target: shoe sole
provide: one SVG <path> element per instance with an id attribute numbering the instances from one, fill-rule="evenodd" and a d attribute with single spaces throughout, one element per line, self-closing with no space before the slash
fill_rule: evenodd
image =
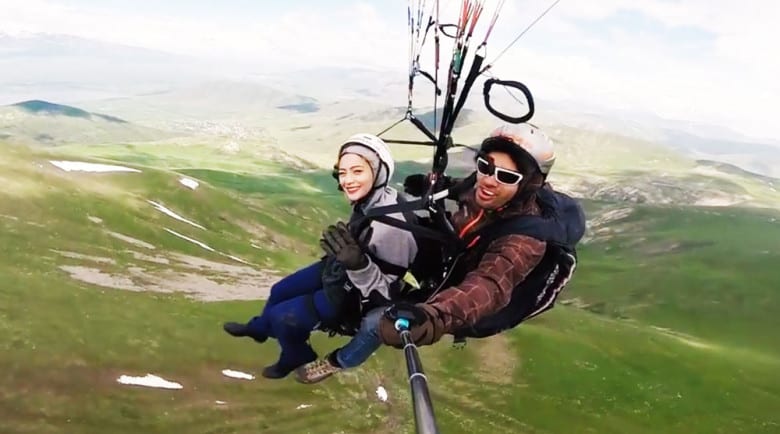
<path id="1" fill-rule="evenodd" d="M 336 372 L 330 373 L 324 376 L 318 377 L 317 379 L 311 380 L 306 379 L 304 375 L 302 375 L 300 371 L 303 368 L 297 368 L 295 371 L 295 377 L 296 381 L 302 384 L 315 384 L 320 382 L 334 375 Z"/>

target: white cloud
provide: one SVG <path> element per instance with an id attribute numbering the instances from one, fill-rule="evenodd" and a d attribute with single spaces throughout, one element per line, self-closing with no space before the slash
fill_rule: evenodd
<path id="1" fill-rule="evenodd" d="M 772 47 L 780 38 L 780 3 L 770 0 L 744 2 L 693 0 L 591 0 L 583 2 L 561 0 L 534 28 L 499 60 L 494 70 L 500 77 L 528 82 L 537 97 L 598 103 L 611 108 L 645 109 L 666 116 L 720 123 L 729 122 L 746 134 L 780 137 L 780 129 L 771 117 L 774 102 L 780 99 L 780 58 Z M 217 20 L 184 12 L 173 17 L 150 6 L 126 10 L 67 5 L 56 0 L 5 1 L 0 19 L 0 32 L 13 33 L 47 31 L 203 57 L 277 69 L 287 66 L 355 66 L 404 70 L 408 60 L 408 39 L 405 3 L 352 1 L 327 6 L 308 2 L 299 6 L 290 1 L 279 13 L 243 17 L 221 14 Z M 546 9 L 554 0 L 506 1 L 491 39 L 487 59 L 491 60 L 527 25 Z M 686 32 L 666 33 L 672 29 L 693 28 L 712 37 L 698 48 L 680 49 L 691 41 L 670 39 L 670 34 L 683 39 Z M 649 20 L 648 28 L 636 29 L 615 25 L 614 16 L 627 11 Z M 489 0 L 471 50 L 479 43 L 497 2 Z M 441 0 L 441 13 L 452 22 L 461 2 Z M 449 40 L 442 37 L 441 74 L 447 68 L 451 53 Z M 422 67 L 432 73 L 432 40 L 429 35 Z"/>
<path id="2" fill-rule="evenodd" d="M 780 14 L 780 3 L 769 1 L 745 3 L 690 0 L 677 1 L 653 0 L 638 2 L 627 0 L 604 0 L 583 2 L 561 2 L 523 39 L 500 60 L 495 70 L 504 74 L 501 78 L 514 77 L 535 84 L 534 94 L 564 100 L 581 100 L 601 103 L 610 108 L 642 108 L 666 117 L 696 120 L 724 124 L 748 135 L 780 138 L 780 130 L 772 118 L 773 105 L 780 96 L 780 87 L 776 77 L 780 75 L 780 57 L 772 54 L 774 41 L 780 40 L 780 27 L 776 24 Z M 631 11 L 650 20 L 657 20 L 658 32 L 649 32 L 645 29 L 600 28 L 598 32 L 584 23 L 598 21 L 606 23 L 620 11 Z M 681 46 L 692 41 L 680 39 L 672 40 L 662 32 L 673 29 L 680 35 L 683 28 L 711 34 L 711 42 L 696 50 L 680 50 Z M 507 20 L 528 23 L 536 16 L 524 16 L 516 9 Z M 541 12 L 549 2 L 538 1 L 528 8 Z"/>
<path id="3" fill-rule="evenodd" d="M 282 64 L 365 64 L 371 66 L 395 65 L 406 56 L 398 49 L 404 47 L 405 29 L 403 25 L 394 25 L 367 4 L 357 3 L 327 8 L 328 13 L 307 8 L 292 8 L 280 16 L 259 16 L 254 24 L 250 26 L 239 20 L 233 23 L 222 20 L 205 20 L 199 17 L 160 15 L 144 10 L 114 10 L 64 6 L 50 0 L 26 0 L 11 3 L 0 17 L 0 32 L 13 34 L 43 32 L 64 34 L 110 42 L 168 51 L 173 53 L 223 59 L 251 59 L 244 63 Z"/>

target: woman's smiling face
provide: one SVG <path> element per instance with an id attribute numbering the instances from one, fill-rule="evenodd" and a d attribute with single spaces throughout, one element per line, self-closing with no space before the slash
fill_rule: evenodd
<path id="1" fill-rule="evenodd" d="M 367 196 L 372 191 L 374 180 L 374 175 L 370 166 L 367 161 L 357 154 L 347 153 L 340 158 L 338 168 L 338 181 L 346 196 L 351 202 L 355 202 Z"/>

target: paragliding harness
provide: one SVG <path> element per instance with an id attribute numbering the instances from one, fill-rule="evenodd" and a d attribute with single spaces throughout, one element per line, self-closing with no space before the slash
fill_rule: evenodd
<path id="1" fill-rule="evenodd" d="M 457 330 L 454 334 L 455 343 L 459 345 L 465 342 L 465 338 L 485 338 L 515 327 L 521 323 L 554 307 L 557 297 L 572 277 L 577 265 L 576 245 L 584 234 L 585 220 L 581 207 L 570 197 L 563 193 L 542 188 L 537 194 L 537 202 L 542 210 L 542 215 L 536 216 L 524 215 L 498 220 L 463 239 L 451 240 L 436 231 L 436 224 L 431 218 L 419 216 L 409 211 L 403 211 L 406 223 L 382 215 L 376 216 L 375 220 L 400 225 L 413 234 L 418 247 L 418 254 L 408 270 L 420 283 L 419 288 L 413 288 L 410 284 L 399 281 L 393 294 L 393 300 L 410 303 L 425 302 L 442 289 L 459 284 L 476 264 L 463 264 L 458 261 L 465 256 L 479 260 L 493 241 L 502 237 L 513 234 L 525 235 L 546 242 L 546 250 L 541 260 L 521 283 L 514 288 L 509 303 L 499 311 L 482 319 L 472 326 Z M 360 303 L 359 291 L 355 290 L 337 324 L 327 325 L 333 333 L 352 335 L 356 332 L 362 317 L 368 310 L 387 304 L 387 300 L 364 300 Z M 406 208 L 410 203 L 402 200 L 393 209 Z M 364 219 L 362 225 L 368 224 L 370 220 Z M 378 266 L 383 269 L 381 260 Z"/>
<path id="2" fill-rule="evenodd" d="M 417 253 L 414 260 L 407 269 L 384 261 L 369 252 L 367 254 L 383 273 L 402 276 L 390 286 L 390 295 L 392 300 L 403 300 L 409 302 L 424 302 L 439 286 L 443 279 L 443 268 L 442 264 L 446 263 L 447 252 L 456 248 L 446 235 L 437 230 L 436 225 L 430 217 L 417 215 L 410 208 L 416 204 L 405 200 L 399 193 L 397 205 L 375 208 L 383 213 L 377 215 L 370 209 L 363 217 L 359 217 L 350 223 L 350 230 L 356 238 L 367 229 L 373 219 L 411 232 L 417 246 Z M 322 320 L 317 328 L 332 335 L 354 336 L 364 315 L 373 308 L 385 306 L 390 302 L 379 294 L 372 291 L 366 298 L 349 280 L 344 269 L 323 274 L 330 277 L 336 285 L 343 285 L 344 299 L 339 305 L 339 313 L 331 320 Z M 418 285 L 414 286 L 402 278 L 406 271 L 413 276 Z M 402 213 L 405 220 L 399 220 L 386 215 L 398 212 Z M 340 264 L 333 264 L 329 258 L 323 258 L 326 267 L 338 267 Z M 317 314 L 312 301 L 312 309 Z"/>

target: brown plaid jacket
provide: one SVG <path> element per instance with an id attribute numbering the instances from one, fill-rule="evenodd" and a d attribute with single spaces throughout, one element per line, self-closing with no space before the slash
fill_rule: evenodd
<path id="1" fill-rule="evenodd" d="M 514 287 L 521 283 L 541 260 L 546 248 L 546 243 L 525 235 L 511 234 L 494 240 L 479 258 L 475 252 L 466 252 L 459 265 L 468 269 L 464 279 L 450 287 L 444 289 L 428 302 L 440 315 L 439 320 L 443 323 L 444 333 L 450 333 L 459 328 L 473 325 L 482 318 L 498 311 L 509 303 Z M 471 224 L 470 228 L 462 236 L 475 231 L 497 220 L 519 215 L 540 215 L 540 209 L 533 197 L 519 205 L 492 212 L 482 212 L 474 202 L 474 189 L 464 195 L 459 209 L 453 217 L 453 224 L 459 232 Z"/>

